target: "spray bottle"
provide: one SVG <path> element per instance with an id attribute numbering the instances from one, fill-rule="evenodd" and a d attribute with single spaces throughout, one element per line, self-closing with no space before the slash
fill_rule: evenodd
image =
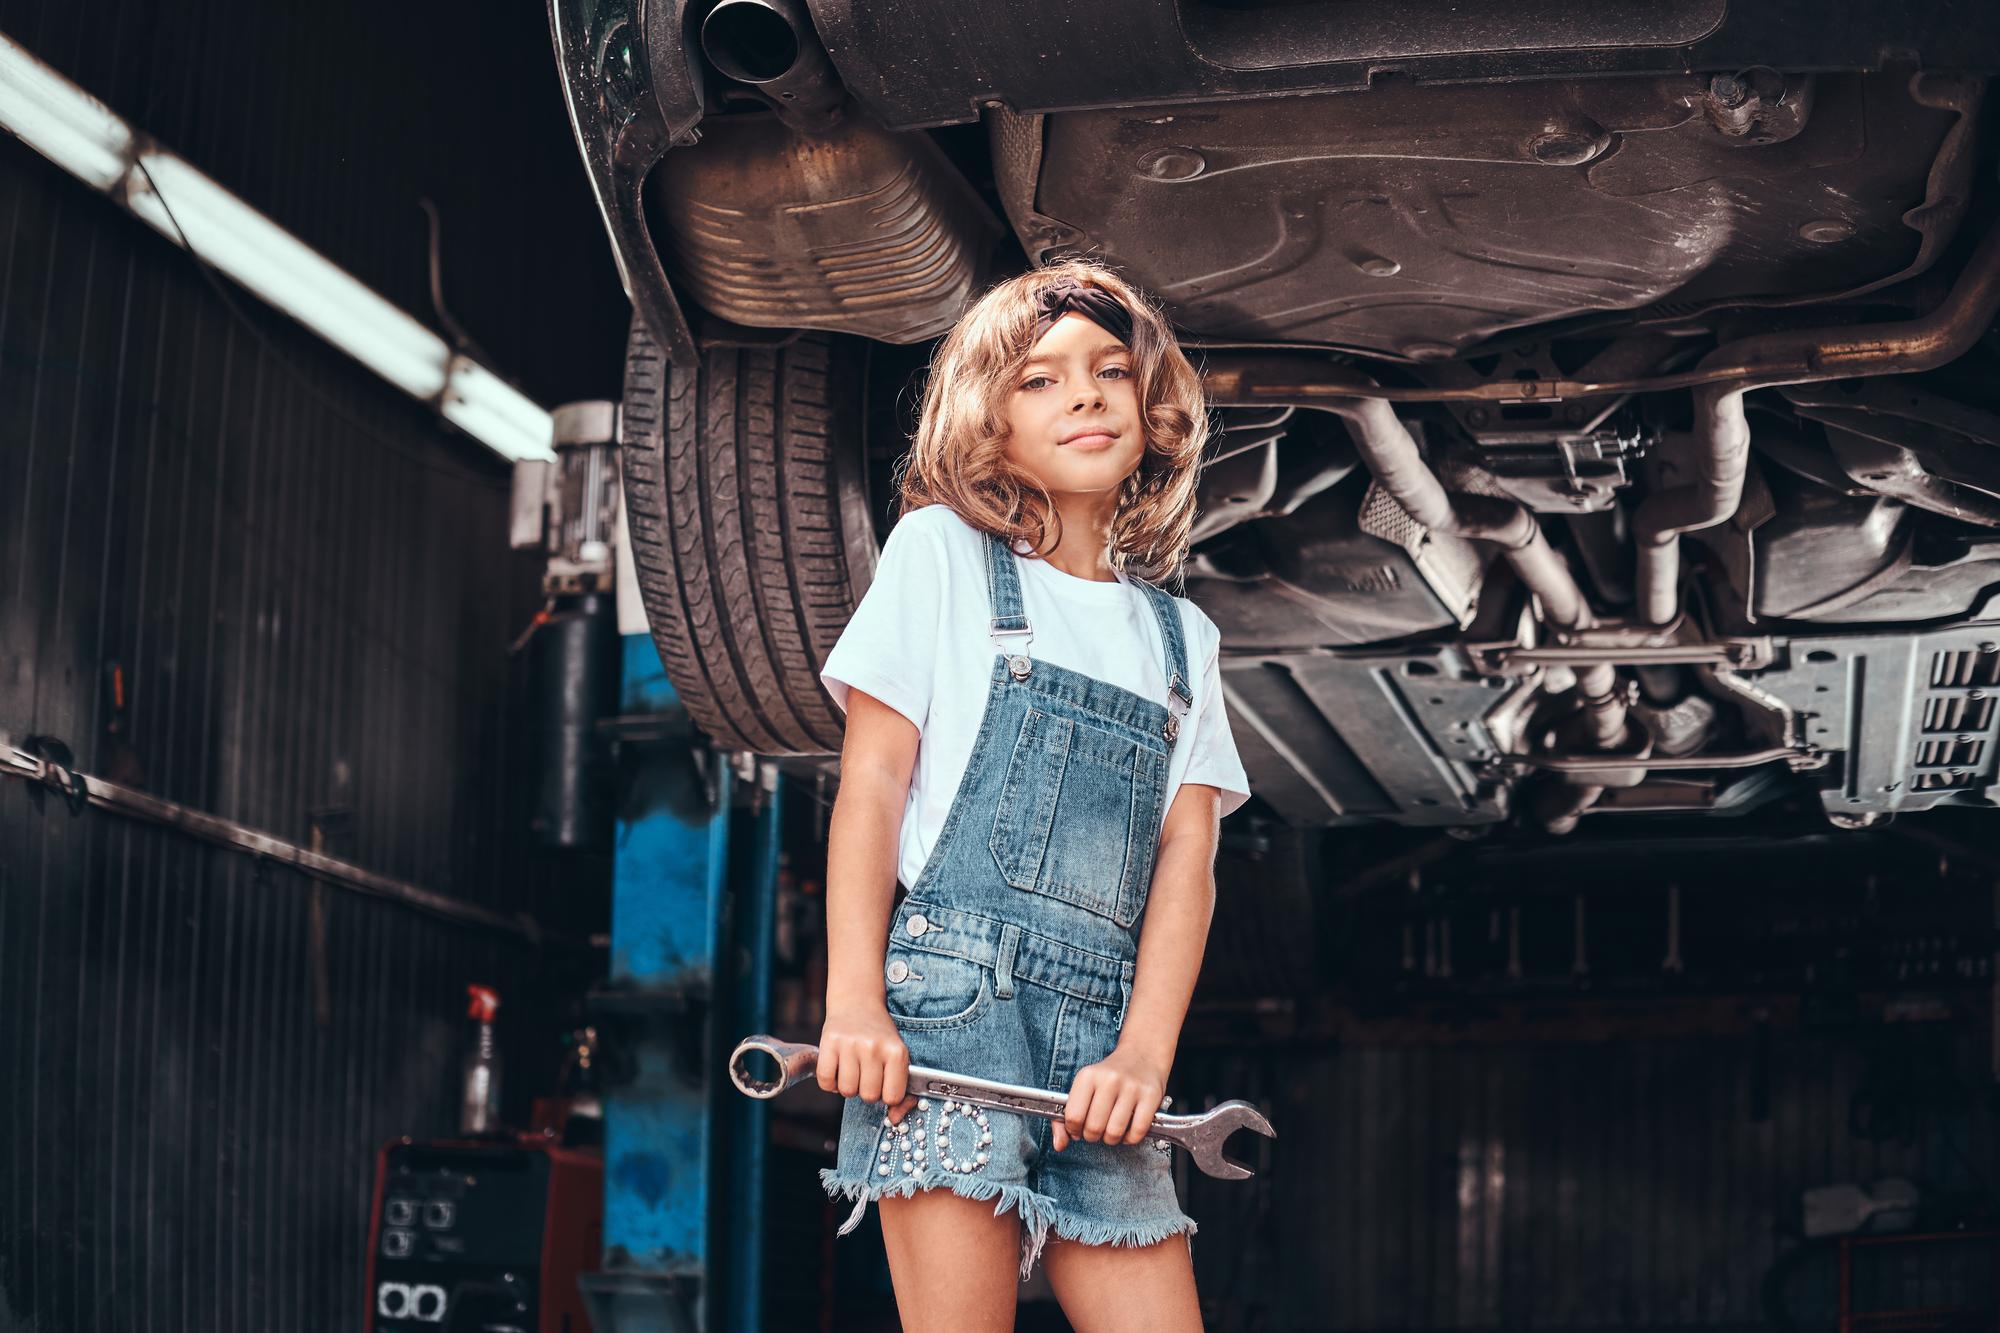
<path id="1" fill-rule="evenodd" d="M 488 987 L 470 984 L 467 989 L 470 1001 L 468 1015 L 478 1023 L 475 1046 L 464 1062 L 459 1133 L 468 1137 L 494 1134 L 499 1130 L 501 1079 L 501 1060 L 496 1048 L 494 1022 L 499 1004 L 498 992 Z"/>

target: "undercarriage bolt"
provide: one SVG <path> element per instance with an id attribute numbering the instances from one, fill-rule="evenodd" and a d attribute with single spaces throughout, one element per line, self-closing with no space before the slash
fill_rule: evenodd
<path id="1" fill-rule="evenodd" d="M 1710 95 L 1721 105 L 1732 108 L 1741 104 L 1748 95 L 1748 91 L 1738 78 L 1730 74 L 1718 74 L 1712 78 L 1709 88 Z"/>

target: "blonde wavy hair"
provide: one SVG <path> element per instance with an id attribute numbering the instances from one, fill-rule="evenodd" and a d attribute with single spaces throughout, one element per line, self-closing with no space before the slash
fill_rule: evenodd
<path id="1" fill-rule="evenodd" d="M 1146 444 L 1140 464 L 1121 486 L 1110 533 L 1109 558 L 1115 568 L 1156 583 L 1178 578 L 1187 555 L 1200 461 L 1211 428 L 1201 382 L 1155 302 L 1100 261 L 1068 259 L 1003 280 L 988 290 L 963 314 L 933 355 L 914 444 L 897 466 L 898 516 L 932 504 L 947 504 L 972 525 L 1009 541 L 1026 540 L 1037 553 L 1053 550 L 1061 535 L 1061 518 L 1040 482 L 1007 460 L 1006 400 L 1032 350 L 1039 297 L 1063 277 L 1109 292 L 1130 312 L 1134 328 L 1129 343 Z"/>

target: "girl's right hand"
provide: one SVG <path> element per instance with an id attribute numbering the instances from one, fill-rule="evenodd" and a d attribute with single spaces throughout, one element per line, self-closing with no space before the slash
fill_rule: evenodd
<path id="1" fill-rule="evenodd" d="M 878 1003 L 829 1008 L 818 1045 L 817 1082 L 823 1090 L 868 1101 L 890 1103 L 887 1120 L 895 1125 L 916 1105 L 916 1099 L 907 1095 L 909 1058 L 907 1048 L 885 1006 Z"/>

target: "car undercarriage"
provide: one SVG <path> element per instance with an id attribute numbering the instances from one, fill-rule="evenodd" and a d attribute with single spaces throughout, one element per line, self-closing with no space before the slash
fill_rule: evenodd
<path id="1" fill-rule="evenodd" d="M 1589 814 L 1673 811 L 1735 815 L 1803 795 L 1843 828 L 1941 804 L 1990 806 L 2000 766 L 2000 396 L 1994 392 L 2000 241 L 1987 71 L 2000 65 L 2000 24 L 1941 4 L 1834 22 L 1782 4 L 1754 17 L 1719 4 L 1565 7 L 1371 17 L 1346 6 L 1117 3 L 1066 26 L 1028 0 L 998 6 L 982 34 L 933 14 L 926 53 L 896 39 L 899 8 L 764 0 L 632 10 L 554 0 L 551 13 L 575 124 L 636 311 L 622 430 L 631 528 L 653 630 L 677 689 L 718 744 L 776 754 L 830 754 L 840 727 L 813 674 L 865 587 L 885 518 L 879 478 L 923 352 L 992 277 L 1074 253 L 1103 257 L 1159 297 L 1206 381 L 1217 415 L 1184 590 L 1222 627 L 1226 697 L 1252 787 L 1267 813 L 1298 826 L 1375 822 L 1467 828 L 1519 820 L 1560 834 Z"/>

